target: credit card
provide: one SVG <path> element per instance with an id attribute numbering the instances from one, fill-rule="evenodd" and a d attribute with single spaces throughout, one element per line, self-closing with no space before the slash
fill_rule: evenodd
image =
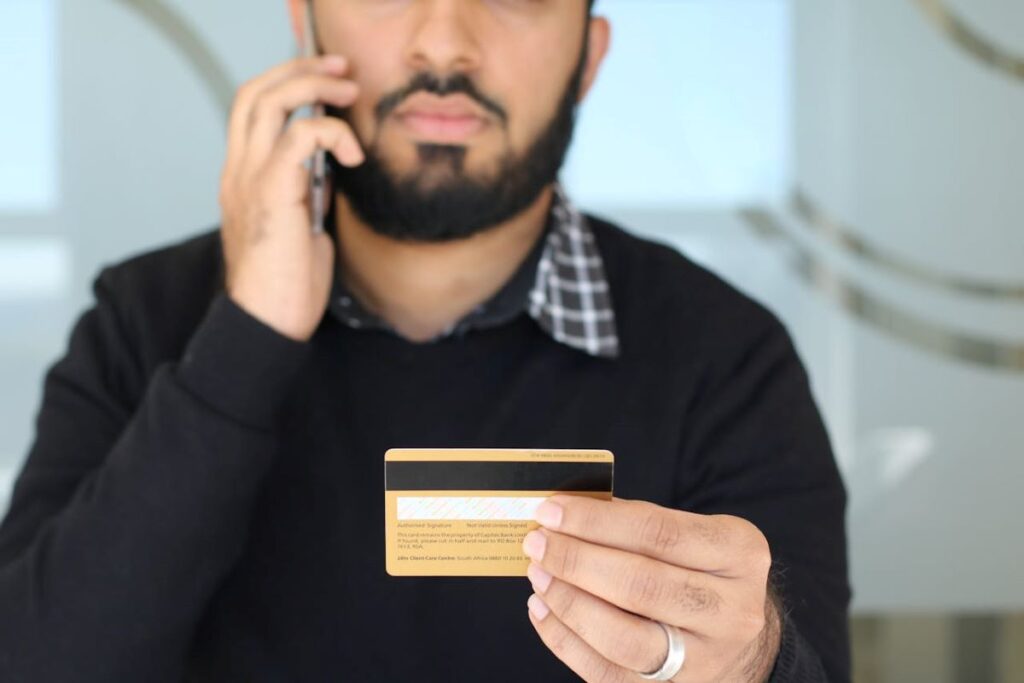
<path id="1" fill-rule="evenodd" d="M 529 560 L 521 549 L 525 534 L 539 526 L 532 518 L 535 510 L 547 497 L 559 492 L 608 500 L 612 499 L 614 455 L 608 450 L 539 449 L 389 449 L 385 455 L 385 503 L 386 571 L 392 576 L 525 576 Z"/>

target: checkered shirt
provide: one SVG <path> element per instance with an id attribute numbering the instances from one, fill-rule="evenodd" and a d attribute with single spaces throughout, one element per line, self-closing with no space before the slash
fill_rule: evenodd
<path id="1" fill-rule="evenodd" d="M 439 334 L 433 341 L 438 341 L 452 335 L 463 335 L 469 330 L 493 327 L 509 321 L 525 311 L 556 341 L 596 357 L 614 358 L 619 356 L 619 342 L 609 286 L 593 233 L 586 218 L 569 199 L 560 183 L 555 183 L 553 201 L 544 232 L 518 270 L 500 291 Z M 336 267 L 329 311 L 351 328 L 385 330 L 397 334 L 387 322 L 369 311 L 346 289 Z"/>

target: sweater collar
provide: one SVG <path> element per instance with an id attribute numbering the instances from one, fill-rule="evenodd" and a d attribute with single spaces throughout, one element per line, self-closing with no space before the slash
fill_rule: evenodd
<path id="1" fill-rule="evenodd" d="M 561 184 L 555 182 L 552 205 L 544 231 L 521 266 L 496 294 L 438 335 L 433 341 L 464 334 L 469 330 L 491 328 L 505 323 L 526 311 L 554 341 L 596 357 L 615 358 L 619 356 L 619 341 L 609 285 L 602 260 L 589 222 L 570 200 Z M 344 286 L 339 268 L 335 267 L 329 311 L 349 328 L 376 329 L 398 334 L 386 321 L 366 309 Z"/>

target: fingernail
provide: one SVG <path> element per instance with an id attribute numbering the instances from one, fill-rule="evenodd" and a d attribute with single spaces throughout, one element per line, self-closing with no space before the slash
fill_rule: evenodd
<path id="1" fill-rule="evenodd" d="M 536 594 L 532 594 L 528 600 L 527 604 L 530 612 L 538 622 L 542 620 L 549 614 L 550 610 L 540 597 Z"/>
<path id="2" fill-rule="evenodd" d="M 528 533 L 525 538 L 523 544 L 523 552 L 534 561 L 542 561 L 546 546 L 546 538 L 542 531 L 535 530 Z"/>
<path id="3" fill-rule="evenodd" d="M 557 529 L 561 523 L 563 515 L 563 508 L 559 505 L 549 500 L 546 500 L 539 505 L 535 511 L 534 519 L 543 526 L 553 529 Z"/>
<path id="4" fill-rule="evenodd" d="M 535 563 L 531 563 L 528 567 L 527 571 L 527 575 L 535 591 L 542 594 L 546 592 L 552 580 L 552 576 Z"/>

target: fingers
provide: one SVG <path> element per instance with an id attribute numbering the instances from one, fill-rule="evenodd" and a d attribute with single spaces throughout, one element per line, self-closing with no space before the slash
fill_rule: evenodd
<path id="1" fill-rule="evenodd" d="M 534 594 L 528 601 L 530 620 L 541 639 L 557 658 L 585 681 L 605 683 L 633 683 L 640 680 L 630 672 L 604 658 L 555 616 L 548 611 L 542 600 Z"/>
<path id="2" fill-rule="evenodd" d="M 528 576 L 539 600 L 563 623 L 599 654 L 611 662 L 632 671 L 653 671 L 660 667 L 665 658 L 666 640 L 662 629 L 652 621 L 624 611 L 604 600 L 549 575 L 535 563 L 528 567 Z"/>
<path id="3" fill-rule="evenodd" d="M 538 509 L 538 521 L 547 528 L 591 542 L 640 554 L 678 566 L 728 577 L 766 571 L 772 559 L 764 535 L 752 524 L 740 518 L 724 515 L 702 515 L 666 508 L 649 502 L 618 499 L 609 502 L 581 496 L 555 495 Z"/>
<path id="4" fill-rule="evenodd" d="M 590 543 L 552 531 L 536 530 L 527 535 L 524 545 L 526 554 L 550 574 L 627 611 L 675 625 L 695 633 L 714 634 L 721 629 L 730 627 L 729 618 L 719 618 L 725 600 L 737 589 L 730 580 L 672 565 L 641 555 Z"/>
<path id="5" fill-rule="evenodd" d="M 261 180 L 268 201 L 293 202 L 305 200 L 308 193 L 308 172 L 304 163 L 319 148 L 333 152 L 340 162 L 355 166 L 362 161 L 363 156 L 350 128 L 345 122 L 331 118 L 314 119 L 304 119 L 293 122 L 279 138 L 266 163 Z"/>
<path id="6" fill-rule="evenodd" d="M 310 340 L 321 320 L 327 304 L 333 272 L 334 242 L 328 234 L 311 229 L 309 199 L 310 183 L 308 162 L 318 148 L 333 152 L 342 163 L 359 164 L 363 155 L 348 124 L 335 118 L 320 116 L 288 122 L 289 115 L 299 106 L 320 101 L 349 105 L 357 94 L 355 84 L 340 80 L 347 63 L 338 57 L 290 60 L 240 87 L 230 118 L 227 157 L 221 179 L 219 200 L 222 210 L 221 231 L 226 289 L 234 301 L 257 318 L 293 340 Z"/>
<path id="7" fill-rule="evenodd" d="M 358 84 L 338 78 L 347 68 L 347 60 L 336 55 L 326 57 L 295 59 L 274 68 L 240 88 L 232 111 L 227 158 L 221 180 L 221 205 L 229 205 L 231 199 L 250 195 L 266 206 L 291 206 L 307 198 L 309 181 L 308 160 L 319 147 L 331 151 L 343 165 L 357 165 L 364 160 L 364 154 L 352 129 L 346 122 L 330 117 L 317 117 L 288 122 L 289 117 L 299 107 L 318 102 L 349 107 L 358 95 Z"/>
<path id="8" fill-rule="evenodd" d="M 236 169 L 245 153 L 249 129 L 249 123 L 254 105 L 260 95 L 270 88 L 284 80 L 303 74 L 332 74 L 339 77 L 347 68 L 348 61 L 337 54 L 317 57 L 293 59 L 278 65 L 244 84 L 238 89 L 229 118 L 228 133 L 228 152 L 225 167 L 228 172 Z"/>
<path id="9" fill-rule="evenodd" d="M 637 623 L 635 615 L 672 625 L 685 633 L 688 651 L 694 645 L 698 652 L 696 666 L 688 661 L 677 681 L 746 680 L 758 674 L 748 674 L 746 669 L 767 663 L 765 644 L 772 636 L 765 592 L 772 557 L 763 534 L 750 522 L 727 515 L 694 515 L 643 502 L 614 499 L 610 502 L 559 494 L 537 509 L 536 519 L 543 526 L 527 535 L 523 550 L 544 572 L 531 565 L 529 573 L 537 595 L 531 598 L 536 613 L 548 616 L 535 622 L 535 626 L 553 620 L 550 638 L 563 650 L 558 657 L 598 676 L 618 677 L 620 669 L 640 681 L 632 672 L 654 670 L 664 659 L 654 660 L 657 644 L 664 646 L 664 637 L 651 639 L 650 624 Z M 584 656 L 584 645 L 607 665 Z"/>
<path id="10" fill-rule="evenodd" d="M 358 85 L 352 81 L 339 79 L 318 74 L 308 74 L 285 80 L 267 88 L 254 102 L 250 111 L 245 157 L 247 165 L 258 166 L 268 155 L 292 113 L 298 109 L 316 102 L 322 102 L 342 107 L 350 106 L 355 100 L 359 92 Z M 351 145 L 358 148 L 358 140 L 350 133 Z"/>

